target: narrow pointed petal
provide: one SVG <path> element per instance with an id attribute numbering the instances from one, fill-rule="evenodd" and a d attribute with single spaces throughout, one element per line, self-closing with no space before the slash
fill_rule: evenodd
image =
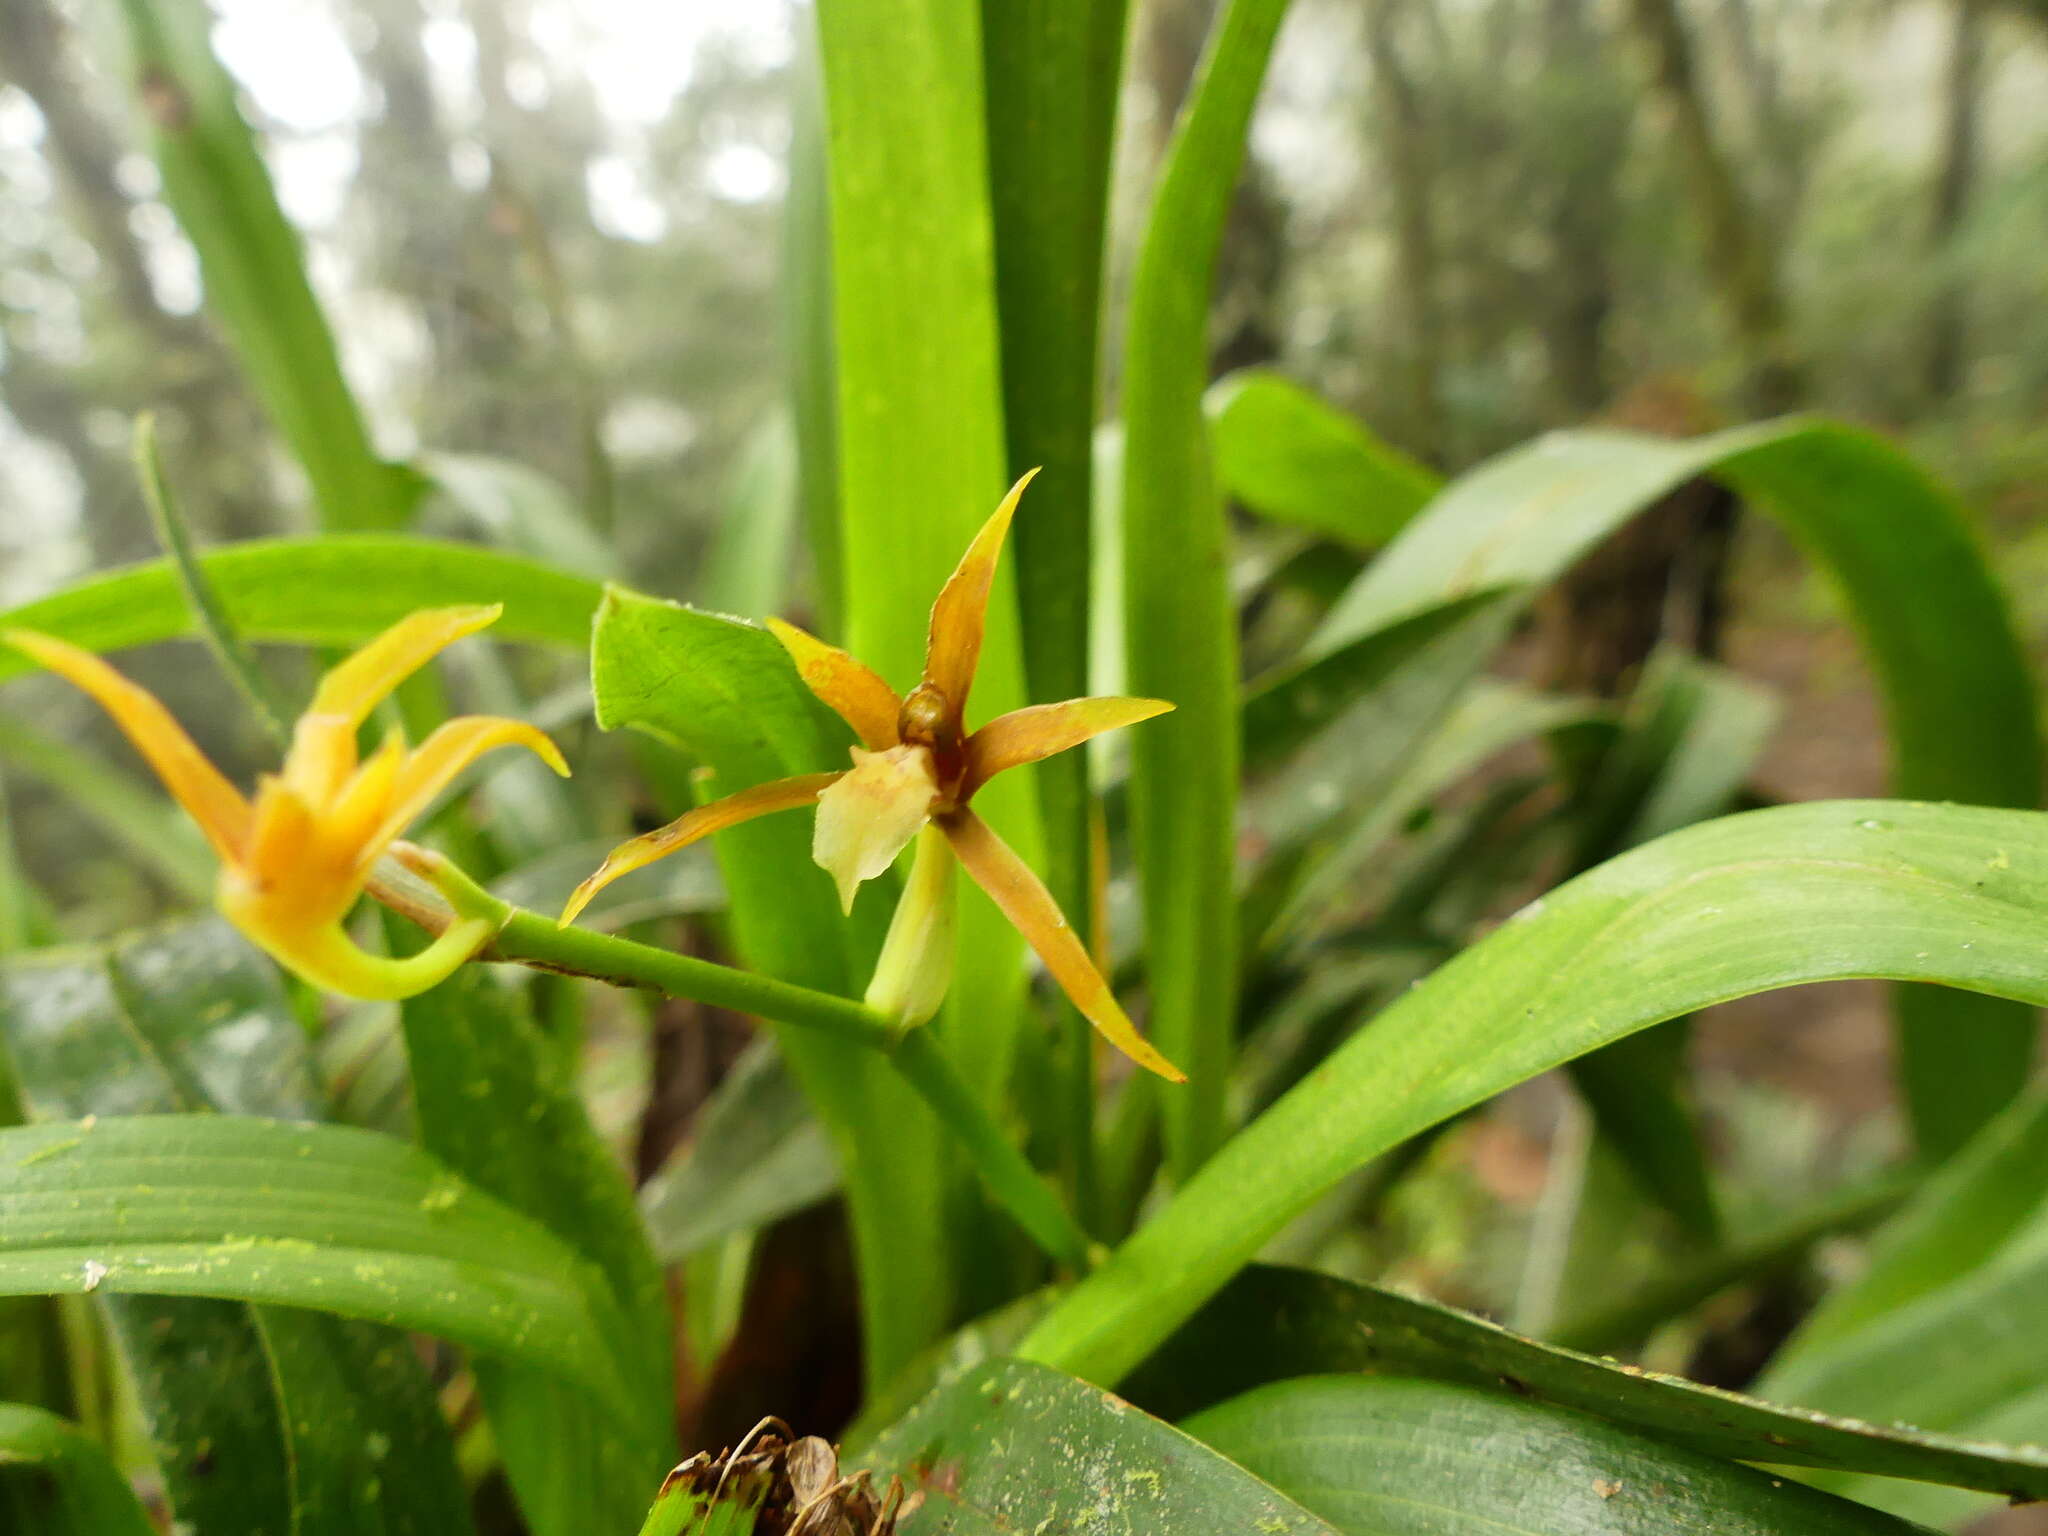
<path id="1" fill-rule="evenodd" d="M 613 850 L 600 868 L 577 887 L 567 902 L 559 921 L 564 924 L 574 921 L 597 893 L 615 880 L 717 832 L 766 814 L 814 803 L 822 792 L 846 775 L 840 772 L 799 776 L 758 785 L 697 808 L 660 829 L 625 842 Z"/>
<path id="2" fill-rule="evenodd" d="M 1075 699 L 1057 703 L 1029 706 L 995 718 L 971 735 L 966 742 L 967 775 L 962 794 L 965 798 L 999 772 L 1043 759 L 1079 745 L 1097 734 L 1127 726 L 1172 710 L 1176 706 L 1161 700 L 1108 697 Z"/>
<path id="3" fill-rule="evenodd" d="M 397 838 L 464 769 L 492 750 L 505 745 L 523 745 L 537 754 L 560 776 L 569 776 L 568 766 L 551 740 L 534 726 L 522 721 L 490 716 L 463 716 L 443 723 L 403 760 L 392 782 L 382 819 L 364 842 L 357 858 L 357 868 L 364 876 L 393 839 Z"/>
<path id="4" fill-rule="evenodd" d="M 308 714 L 341 716 L 357 727 L 394 688 L 452 643 L 493 623 L 502 611 L 502 604 L 457 606 L 419 610 L 402 619 L 328 671 L 320 684 Z"/>
<path id="5" fill-rule="evenodd" d="M 878 674 L 845 651 L 827 644 L 799 628 L 771 617 L 766 626 L 790 654 L 806 687 L 844 719 L 868 750 L 880 751 L 896 744 L 902 699 Z"/>
<path id="6" fill-rule="evenodd" d="M 180 805 L 189 813 L 222 859 L 232 861 L 248 841 L 251 808 L 238 791 L 225 779 L 157 699 L 90 652 L 56 638 L 25 630 L 6 630 L 0 639 L 83 690 L 107 711 Z"/>
<path id="7" fill-rule="evenodd" d="M 931 614 L 924 680 L 938 689 L 952 710 L 956 721 L 962 719 L 977 667 L 985 629 L 986 609 L 998 557 L 1020 497 L 1039 470 L 1033 469 L 1022 475 L 978 533 L 935 601 Z"/>
<path id="8" fill-rule="evenodd" d="M 1185 1075 L 1138 1033 L 1040 879 L 978 816 L 964 807 L 938 820 L 965 868 L 1024 937 L 1074 1005 L 1111 1044 L 1141 1066 L 1172 1082 L 1185 1082 Z"/>
<path id="9" fill-rule="evenodd" d="M 927 821 L 938 790 L 930 752 L 921 746 L 901 745 L 880 753 L 852 749 L 856 767 L 820 797 L 813 839 L 813 860 L 834 877 L 844 911 L 849 913 L 859 885 L 883 873 Z"/>

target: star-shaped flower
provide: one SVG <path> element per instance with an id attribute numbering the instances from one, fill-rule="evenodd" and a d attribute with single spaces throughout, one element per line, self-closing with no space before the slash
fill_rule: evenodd
<path id="1" fill-rule="evenodd" d="M 569 769 L 550 740 L 533 726 L 511 719 L 475 716 L 450 719 L 410 752 L 396 729 L 367 760 L 358 761 L 356 734 L 373 709 L 402 681 L 449 644 L 494 622 L 500 607 L 468 606 L 415 611 L 326 673 L 307 712 L 296 723 L 291 746 L 279 774 L 263 776 L 251 801 L 226 780 L 157 699 L 88 651 L 47 635 L 21 630 L 0 631 L 1 640 L 76 684 L 104 707 L 203 832 L 222 860 L 216 905 L 248 938 L 317 987 L 365 1000 L 411 997 L 443 980 L 491 937 L 491 923 L 481 919 L 458 919 L 424 950 L 403 960 L 370 954 L 351 941 L 342 925 L 378 859 L 461 771 L 496 746 L 524 744 L 565 777 Z"/>
<path id="2" fill-rule="evenodd" d="M 815 695 L 844 718 L 859 740 L 851 770 L 786 778 L 739 791 L 620 846 L 573 894 L 562 917 L 570 922 L 604 885 L 713 833 L 770 812 L 816 804 L 813 858 L 833 876 L 848 911 L 859 884 L 884 871 L 927 824 L 941 832 L 969 873 L 1021 933 L 1080 1012 L 1120 1051 L 1160 1075 L 1179 1082 L 1184 1076 L 1137 1032 L 1041 881 L 970 807 L 972 796 L 997 773 L 1065 751 L 1106 730 L 1135 723 L 1172 709 L 1172 704 L 1150 699 L 1085 698 L 1018 709 L 968 732 L 964 713 L 978 665 L 994 568 L 1019 499 L 1035 471 L 1019 480 L 976 536 L 933 605 L 923 679 L 905 698 L 857 658 L 777 619 L 767 621 Z"/>

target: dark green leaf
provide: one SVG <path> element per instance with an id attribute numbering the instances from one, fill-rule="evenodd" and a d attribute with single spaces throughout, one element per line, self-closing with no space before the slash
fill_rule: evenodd
<path id="1" fill-rule="evenodd" d="M 455 1533 L 469 1527 L 453 1451 L 430 1384 L 408 1340 L 388 1329 L 310 1312 L 195 1297 L 102 1294 L 100 1308 L 135 1382 L 137 1398 L 178 1519 L 209 1532 Z M 272 968 L 220 919 L 209 918 L 91 950 L 43 952 L 0 969 L 0 1030 L 15 1058 L 23 1097 L 38 1118 L 186 1111 L 311 1117 L 320 1109 L 304 1036 Z"/>
<path id="2" fill-rule="evenodd" d="M 1033 1531 L 1132 1531 L 1154 1536 L 1209 1536 L 1222 1531 L 1262 1532 L 1270 1536 L 1329 1536 L 1333 1528 L 1193 1439 L 1093 1386 L 1020 1361 L 996 1361 L 977 1368 L 929 1397 L 882 1435 L 862 1461 L 880 1481 L 894 1475 L 925 1495 L 923 1506 L 901 1525 L 905 1536 L 944 1532 L 960 1536 Z"/>
<path id="3" fill-rule="evenodd" d="M 582 1383 L 624 1411 L 617 1321 L 599 1273 L 546 1232 L 471 1187 L 423 1153 L 387 1137 L 338 1126 L 304 1126 L 230 1116 L 140 1116 L 56 1122 L 0 1132 L 8 1199 L 0 1214 L 0 1294 L 144 1294 L 221 1297 L 311 1307 L 449 1338 L 486 1353 L 509 1355 Z"/>
<path id="4" fill-rule="evenodd" d="M 1894 1316 L 1976 1270 L 2037 1228 L 2048 1228 L 2048 1190 L 2041 1173 L 2048 1165 L 2048 1093 L 2037 1088 L 2012 1106 L 1927 1182 L 1908 1205 L 1874 1236 L 1867 1265 L 1850 1283 L 1826 1296 L 1773 1362 L 1772 1378 L 1797 1373 L 1804 1363 L 1828 1354 L 1858 1333 L 1883 1325 Z"/>
<path id="5" fill-rule="evenodd" d="M 1089 693 L 1090 586 L 1093 564 L 1093 457 L 1107 204 L 1128 0 L 984 0 L 981 9 L 991 198 L 1001 331 L 1002 415 L 1010 476 L 1040 469 L 1011 537 L 1030 697 L 1047 702 Z M 1032 771 L 1044 834 L 1046 882 L 1056 902 L 1080 932 L 1093 931 L 1088 759 L 1078 751 L 1047 759 Z M 1053 1112 L 1037 1111 L 1033 1119 L 1059 1128 L 1051 1140 L 1083 1200 L 1092 1181 L 1093 1035 L 1079 1013 L 1063 1007 Z"/>
<path id="6" fill-rule="evenodd" d="M 1665 1445 L 1567 1410 L 1442 1383 L 1393 1378 L 1311 1377 L 1259 1389 L 1189 1420 L 1188 1431 L 1301 1501 L 1349 1536 L 1429 1536 L 1480 1530 L 1529 1536 L 1904 1536 L 1921 1528 L 1761 1472 Z"/>
<path id="7" fill-rule="evenodd" d="M 2040 1174 L 2048 1144 L 2048 1098 L 2037 1090 L 2005 1112 L 1927 1183 L 1873 1240 L 1868 1270 L 1824 1302 L 1758 1382 L 1757 1390 L 1774 1398 L 1885 1421 L 1901 1418 L 1972 1439 L 2023 1440 L 2033 1458 L 2048 1459 L 2048 1397 L 2040 1388 L 2048 1363 L 2038 1323 L 2048 1279 L 2048 1203 Z M 1866 1478 L 1832 1480 L 1835 1487 L 1883 1507 L 1947 1521 L 1964 1514 L 1964 1507 Z M 2017 1480 L 1988 1486 L 1994 1491 L 2048 1498 L 2041 1487 Z"/>
<path id="8" fill-rule="evenodd" d="M 60 1417 L 32 1406 L 0 1402 L 0 1526 L 30 1536 L 153 1536 L 154 1528 L 129 1486 L 100 1447 Z"/>
<path id="9" fill-rule="evenodd" d="M 1226 1287 L 1125 1384 L 1129 1397 L 1153 1412 L 1178 1419 L 1268 1382 L 1347 1371 L 1436 1380 L 1511 1392 L 1518 1396 L 1598 1417 L 1675 1446 L 1715 1458 L 1866 1472 L 2035 1497 L 2048 1496 L 2048 1450 L 1986 1445 L 1933 1433 L 1790 1408 L 1528 1339 L 1472 1315 L 1381 1289 L 1304 1271 L 1253 1266 Z"/>

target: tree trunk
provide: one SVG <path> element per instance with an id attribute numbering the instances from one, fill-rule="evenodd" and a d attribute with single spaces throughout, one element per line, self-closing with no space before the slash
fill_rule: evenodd
<path id="1" fill-rule="evenodd" d="M 1371 0 L 1365 11 L 1366 42 L 1373 71 L 1376 111 L 1394 211 L 1394 304 L 1397 330 L 1402 336 L 1401 374 L 1404 422 L 1398 432 L 1412 452 L 1430 462 L 1443 463 L 1444 449 L 1440 391 L 1442 345 L 1440 311 L 1436 296 L 1437 236 L 1434 205 L 1435 165 L 1429 128 L 1420 95 L 1408 71 L 1396 34 L 1400 0 Z"/>
<path id="2" fill-rule="evenodd" d="M 1928 234 L 1929 252 L 1937 273 L 1937 286 L 1929 307 L 1925 384 L 1930 395 L 1938 401 L 1953 395 L 1962 379 L 1967 323 L 1965 285 L 1953 265 L 1953 249 L 1977 176 L 1980 153 L 1980 104 L 1984 59 L 1985 0 L 1955 0 L 1948 63 L 1941 158 L 1934 188 Z"/>
<path id="3" fill-rule="evenodd" d="M 0 0 L 0 75 L 33 101 L 46 123 L 45 154 L 62 192 L 64 208 L 98 258 L 114 316 L 139 336 L 145 368 L 121 373 L 113 399 L 93 388 L 76 390 L 77 407 L 159 408 L 167 417 L 164 439 L 174 478 L 187 488 L 186 506 L 201 527 L 228 538 L 273 531 L 258 422 L 231 358 L 202 321 L 165 312 L 156 299 L 143 250 L 128 222 L 131 205 L 115 174 L 124 146 L 87 101 L 68 58 L 71 26 L 48 0 Z M 125 468 L 113 474 L 83 428 L 57 431 L 43 409 L 60 368 L 53 364 L 39 384 L 22 380 L 20 417 L 41 416 L 42 434 L 66 449 L 90 489 L 87 528 L 96 559 L 115 564 L 134 558 L 152 544 L 138 495 Z M 24 362 L 17 356 L 8 371 L 19 374 Z"/>
<path id="4" fill-rule="evenodd" d="M 1673 0 L 1627 0 L 1628 19 L 1650 61 L 1653 89 L 1664 108 L 1703 234 L 1707 272 L 1745 360 L 1747 407 L 1759 415 L 1775 415 L 1795 407 L 1805 394 L 1804 368 L 1795 356 L 1775 255 L 1711 125 L 1689 37 Z"/>
<path id="5" fill-rule="evenodd" d="M 1612 311 L 1613 273 L 1609 250 L 1618 211 L 1618 180 L 1627 143 L 1630 109 L 1626 97 L 1611 85 L 1601 66 L 1600 38 L 1588 15 L 1588 0 L 1549 0 L 1544 33 L 1544 70 L 1554 83 L 1561 110 L 1550 118 L 1561 169 L 1548 217 L 1550 275 L 1539 298 L 1545 346 L 1563 417 L 1573 422 L 1598 413 L 1611 399 L 1607 326 Z"/>

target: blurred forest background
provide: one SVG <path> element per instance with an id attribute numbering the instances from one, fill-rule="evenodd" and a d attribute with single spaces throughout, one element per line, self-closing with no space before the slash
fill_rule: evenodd
<path id="1" fill-rule="evenodd" d="M 1297 0 L 1273 68 L 1227 238 L 1214 313 L 1215 370 L 1268 362 L 1348 408 L 1398 446 L 1452 473 L 1551 426 L 1599 421 L 1676 434 L 1811 406 L 1891 431 L 1976 506 L 2038 656 L 2048 646 L 2048 4 L 2017 0 Z M 547 519 L 549 503 L 582 504 L 636 587 L 681 598 L 735 590 L 735 518 L 797 520 L 788 361 L 806 287 L 783 256 L 812 249 L 821 208 L 807 8 L 768 0 L 218 0 L 215 46 L 240 83 L 382 453 L 395 460 L 437 454 L 443 492 L 469 472 L 485 489 L 470 507 L 430 507 L 425 529 L 462 534 L 467 516 Z M 0 0 L 0 605 L 155 550 L 128 456 L 132 416 L 158 411 L 167 464 L 198 531 L 214 541 L 312 529 L 306 489 L 202 308 L 197 261 L 164 203 L 118 70 L 118 27 L 104 0 Z M 1882 731 L 1852 640 L 1779 533 L 1739 523 L 1731 560 L 1691 619 L 1707 649 L 1776 688 L 1787 711 L 1757 786 L 1785 798 L 1878 793 L 1884 784 Z M 1754 999 L 1702 1033 L 1707 1062 L 1818 1102 L 1838 1134 L 1889 1099 L 1876 991 L 1846 987 Z M 1147 0 L 1134 9 L 1135 90 L 1127 97 L 1111 223 L 1112 274 L 1122 273 L 1166 131 L 1212 14 L 1211 0 Z M 150 914 L 132 879 L 72 851 L 90 836 L 59 799 L 22 777 L 9 784 L 25 854 L 79 938 L 111 932 Z M 1477 1182 L 1526 1209 L 1542 1184 L 1542 1161 L 1510 1112 L 1476 1143 Z M 136 664 L 185 719 L 223 701 L 219 681 L 164 654 Z M 1638 548 L 1558 601 L 1592 606 L 1672 551 Z M 1613 691 L 1598 655 L 1523 657 L 1574 687 Z M 46 730 L 85 737 L 102 729 L 88 704 L 51 687 Z M 1783 1105 L 1745 1094 L 1726 1111 L 1770 1121 Z M 1659 526 L 1725 529 L 1726 506 Z M 802 594 L 801 570 L 762 574 L 773 594 Z M 247 734 L 223 715 L 212 745 Z"/>
<path id="2" fill-rule="evenodd" d="M 1807 406 L 1888 428 L 2008 527 L 2036 508 L 2048 444 L 2048 9 L 2017 0 L 1302 0 L 1292 12 L 1255 129 L 1254 162 L 1237 200 L 1215 320 L 1218 369 L 1272 360 L 1412 452 L 1453 472 L 1551 425 L 1607 418 L 1674 432 Z M 605 512 L 642 586 L 687 594 L 737 479 L 773 472 L 786 314 L 778 284 L 793 130 L 806 102 L 805 8 L 763 0 L 220 0 L 215 45 L 240 82 L 385 454 L 427 449 L 513 458 Z M 109 7 L 86 0 L 0 0 L 0 602 L 152 548 L 127 460 L 127 417 L 148 406 L 161 412 L 171 467 L 202 529 L 221 539 L 309 527 L 304 498 L 201 311 L 196 261 L 162 201 L 116 69 L 121 50 Z M 1213 8 L 1208 0 L 1148 0 L 1133 21 L 1139 87 L 1122 138 L 1116 235 L 1123 244 Z"/>

